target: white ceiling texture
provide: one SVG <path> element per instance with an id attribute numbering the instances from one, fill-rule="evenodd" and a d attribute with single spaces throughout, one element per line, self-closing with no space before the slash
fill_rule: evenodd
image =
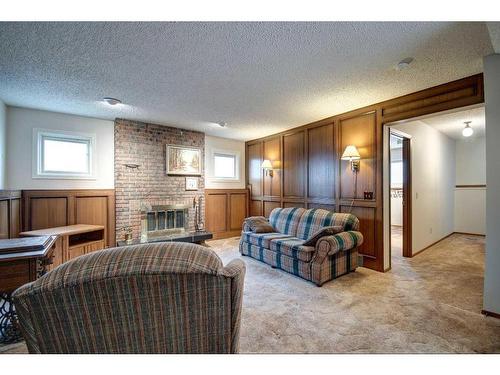
<path id="1" fill-rule="evenodd" d="M 51 23 L 0 23 L 0 98 L 5 104 L 106 119 L 125 118 L 203 131 L 211 135 L 244 140 L 253 139 L 398 96 L 481 72 L 482 57 L 494 52 L 486 23 L 432 22 L 377 23 L 363 22 L 252 23 L 248 22 L 198 23 L 110 23 Z M 393 67 L 405 57 L 413 57 L 414 61 L 408 69 L 399 71 Z M 112 107 L 100 101 L 107 96 L 121 99 L 125 105 Z M 223 129 L 214 123 L 225 121 L 228 125 Z"/>

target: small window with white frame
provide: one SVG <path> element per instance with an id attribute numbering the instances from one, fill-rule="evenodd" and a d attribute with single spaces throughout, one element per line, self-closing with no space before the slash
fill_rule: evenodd
<path id="1" fill-rule="evenodd" d="M 213 154 L 213 177 L 216 179 L 232 180 L 236 180 L 239 178 L 238 173 L 238 156 L 236 153 L 232 153 L 224 151 L 215 151 Z"/>
<path id="2" fill-rule="evenodd" d="M 94 174 L 95 134 L 87 134 L 72 132 L 34 129 L 33 140 L 33 178 L 72 179 L 94 179 Z"/>

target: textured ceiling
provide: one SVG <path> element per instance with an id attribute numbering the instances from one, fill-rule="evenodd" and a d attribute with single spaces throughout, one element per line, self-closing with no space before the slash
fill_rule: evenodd
<path id="1" fill-rule="evenodd" d="M 421 120 L 420 121 L 430 126 L 443 133 L 449 137 L 456 140 L 465 139 L 462 135 L 462 131 L 465 126 L 464 121 L 471 121 L 470 127 L 475 131 L 470 138 L 479 137 L 485 137 L 485 111 L 484 107 L 480 107 L 471 109 L 429 117 Z"/>
<path id="2" fill-rule="evenodd" d="M 477 73 L 482 71 L 482 57 L 493 52 L 488 30 L 485 23 L 274 23 L 0 23 L 0 98 L 7 104 L 107 119 L 121 117 L 199 130 L 212 135 L 246 140 L 270 134 L 353 109 Z M 121 99 L 125 104 L 118 109 L 98 102 L 105 95 Z M 401 71 L 394 70 L 395 63 L 408 56 L 416 58 L 409 69 Z M 221 128 L 213 123 L 227 121 L 227 128 Z"/>

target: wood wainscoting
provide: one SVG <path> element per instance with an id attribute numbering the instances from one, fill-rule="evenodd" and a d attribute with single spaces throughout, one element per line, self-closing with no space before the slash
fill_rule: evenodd
<path id="1" fill-rule="evenodd" d="M 79 190 L 22 190 L 23 212 L 22 231 L 28 231 L 79 224 L 87 224 L 100 225 L 104 226 L 104 236 L 106 247 L 111 247 L 115 246 L 115 193 L 113 189 L 83 189 Z"/>
<path id="2" fill-rule="evenodd" d="M 0 239 L 17 238 L 21 230 L 21 191 L 0 190 Z"/>
<path id="3" fill-rule="evenodd" d="M 241 232 L 243 220 L 247 217 L 249 212 L 248 205 L 248 189 L 205 189 L 205 217 L 206 229 L 213 233 L 213 238 L 216 239 L 239 236 Z"/>
<path id="4" fill-rule="evenodd" d="M 246 182 L 250 190 L 249 216 L 260 215 L 268 216 L 272 209 L 278 207 L 290 207 L 323 208 L 337 212 L 351 212 L 360 219 L 360 230 L 364 236 L 364 242 L 360 249 L 364 266 L 384 272 L 383 209 L 382 179 L 383 173 L 383 126 L 388 123 L 484 102 L 483 77 L 479 74 L 462 79 L 325 119 L 266 137 L 246 142 Z M 357 178 L 357 190 L 355 194 L 355 180 L 349 162 L 340 159 L 345 146 L 355 144 L 361 156 L 360 169 Z M 272 177 L 261 169 L 263 159 L 270 159 L 275 169 Z M 372 192 L 372 199 L 364 199 L 364 192 Z"/>

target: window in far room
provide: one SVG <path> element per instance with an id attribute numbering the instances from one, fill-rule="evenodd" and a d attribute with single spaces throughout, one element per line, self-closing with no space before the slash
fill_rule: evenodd
<path id="1" fill-rule="evenodd" d="M 215 152 L 213 157 L 214 169 L 214 177 L 220 179 L 238 179 L 236 168 L 237 164 L 237 157 L 235 154 Z"/>
<path id="2" fill-rule="evenodd" d="M 35 129 L 34 133 L 33 168 L 33 178 L 57 178 L 72 179 L 93 178 L 94 174 L 93 161 L 93 155 L 95 151 L 95 135 L 91 134 L 86 134 L 66 132 L 50 131 Z"/>

